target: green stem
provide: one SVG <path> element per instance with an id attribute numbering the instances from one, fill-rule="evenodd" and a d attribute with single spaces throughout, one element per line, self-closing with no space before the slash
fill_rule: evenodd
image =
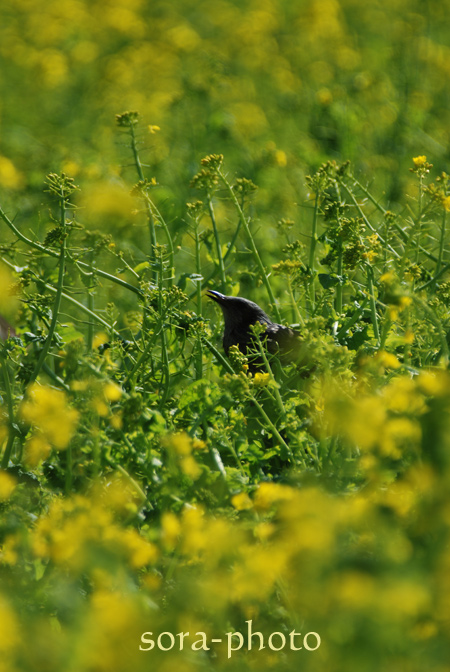
<path id="1" fill-rule="evenodd" d="M 87 348 L 88 352 L 92 352 L 94 332 L 94 326 L 92 321 L 88 321 L 87 330 Z M 87 306 L 90 311 L 94 313 L 94 296 L 90 286 L 87 290 Z M 90 255 L 90 259 L 91 269 L 93 269 L 93 252 L 91 251 Z"/>
<path id="2" fill-rule="evenodd" d="M 338 247 L 337 266 L 337 274 L 339 281 L 336 288 L 336 297 L 335 308 L 338 315 L 342 314 L 343 296 L 343 257 L 342 240 L 339 235 Z"/>
<path id="3" fill-rule="evenodd" d="M 303 326 L 305 323 L 303 318 L 298 307 L 297 302 L 295 299 L 294 293 L 291 281 L 288 276 L 288 290 L 291 301 L 291 303 L 293 310 L 293 314 L 297 323 Z"/>
<path id="4" fill-rule="evenodd" d="M 374 281 L 373 270 L 372 266 L 368 265 L 366 266 L 367 272 L 367 277 L 369 297 L 368 298 L 370 304 L 372 327 L 373 325 L 374 336 L 376 340 L 378 346 L 380 343 L 380 337 L 378 323 L 378 319 L 376 307 L 376 301 L 374 291 Z M 363 304 L 362 311 L 365 304 Z"/>
<path id="5" fill-rule="evenodd" d="M 277 381 L 276 381 L 269 363 L 266 352 L 260 337 L 256 336 L 254 339 L 258 348 L 266 370 L 269 376 L 272 383 L 271 389 L 275 390 L 274 391 L 275 399 L 282 419 L 286 418 L 286 413 L 280 393 L 278 387 Z M 264 337 L 264 332 L 260 335 Z"/>
<path id="6" fill-rule="evenodd" d="M 434 284 L 438 278 L 445 274 L 449 269 L 450 271 L 450 263 L 440 268 L 439 272 L 434 275 L 434 277 L 429 280 L 417 289 L 418 293 L 425 289 L 429 286 Z"/>
<path id="7" fill-rule="evenodd" d="M 440 241 L 439 244 L 439 249 L 437 262 L 436 264 L 435 277 L 436 279 L 440 275 L 443 257 L 444 251 L 445 242 L 446 224 L 446 211 L 444 207 L 442 220 Z M 434 283 L 435 284 L 435 278 Z"/>
<path id="8" fill-rule="evenodd" d="M 318 191 L 315 196 L 314 210 L 313 215 L 310 246 L 309 257 L 309 269 L 311 276 L 309 289 L 310 291 L 309 298 L 311 313 L 313 313 L 315 301 L 314 274 L 315 252 L 317 240 L 317 226 L 320 197 Z"/>
<path id="9" fill-rule="evenodd" d="M 416 265 L 419 261 L 420 240 L 422 216 L 423 186 L 423 177 L 424 176 L 420 175 L 419 182 L 418 205 L 418 212 L 415 229 L 416 229 L 416 235 L 417 241 L 415 259 Z"/>
<path id="10" fill-rule="evenodd" d="M 196 219 L 195 224 L 194 240 L 195 242 L 195 251 L 196 273 L 198 277 L 196 285 L 197 314 L 202 317 L 202 284 L 200 280 L 201 276 L 201 242 L 198 228 L 199 224 L 198 219 Z M 197 345 L 195 357 L 195 370 L 196 380 L 200 380 L 203 376 L 203 343 L 199 334 L 197 337 Z"/>
<path id="11" fill-rule="evenodd" d="M 61 294 L 62 299 L 71 303 L 91 318 L 103 326 L 110 331 L 111 327 L 108 322 L 84 305 L 79 302 L 71 296 L 63 292 Z M 39 279 L 40 282 L 44 284 L 45 288 L 51 292 L 56 293 L 57 289 L 51 285 Z M 2 257 L 2 262 L 9 266 L 10 268 L 15 269 L 14 264 Z M 114 329 L 111 330 L 115 336 L 120 338 L 120 333 Z"/>
<path id="12" fill-rule="evenodd" d="M 263 418 L 266 424 L 274 435 L 284 448 L 289 458 L 293 463 L 294 457 L 292 452 L 290 448 L 283 438 L 274 424 L 265 411 L 261 404 L 257 400 L 253 395 L 252 400 L 259 412 Z M 304 468 L 306 466 L 304 460 L 302 460 Z"/>
<path id="13" fill-rule="evenodd" d="M 215 347 L 209 340 L 203 337 L 203 341 L 207 347 L 210 351 L 222 365 L 227 371 L 229 373 L 233 374 L 234 370 L 229 362 Z"/>
<path id="14" fill-rule="evenodd" d="M 149 201 L 150 201 L 147 194 L 145 200 L 146 205 L 147 217 L 149 229 L 150 245 L 150 253 L 149 257 L 152 264 L 153 265 L 155 261 L 155 250 L 157 243 L 155 220 L 152 208 Z M 129 127 L 131 144 L 131 148 L 138 177 L 141 182 L 145 182 L 145 178 L 142 165 L 140 159 L 134 125 L 132 123 Z M 152 274 L 155 283 L 157 279 L 157 272 L 154 268 Z"/>
<path id="15" fill-rule="evenodd" d="M 5 354 L 2 352 L 0 356 L 1 360 L 1 365 L 8 411 L 8 424 L 9 426 L 8 439 L 4 454 L 2 459 L 1 466 L 4 470 L 8 466 L 17 432 L 16 426 L 14 420 L 14 408 L 11 388 L 10 383 L 9 373 L 7 359 Z"/>
<path id="16" fill-rule="evenodd" d="M 384 350 L 386 342 L 392 323 L 392 321 L 389 315 L 388 309 L 386 309 L 382 326 L 381 331 L 381 335 L 378 341 L 379 349 Z"/>
<path id="17" fill-rule="evenodd" d="M 240 204 L 232 187 L 220 169 L 219 168 L 218 174 L 226 188 L 237 211 L 250 244 L 250 248 L 264 284 L 268 293 L 269 299 L 273 307 L 277 321 L 281 323 L 281 316 L 267 275 L 256 245 L 250 229 L 249 223 L 246 218 Z"/>
<path id="18" fill-rule="evenodd" d="M 56 294 L 52 312 L 52 319 L 49 328 L 47 338 L 42 348 L 38 361 L 30 378 L 28 384 L 33 383 L 37 378 L 40 372 L 49 351 L 55 331 L 59 315 L 63 290 L 63 285 L 65 270 L 66 236 L 66 203 L 63 193 L 60 198 L 60 222 L 63 232 L 63 238 L 59 258 L 59 267 L 58 280 L 56 290 Z"/>
<path id="19" fill-rule="evenodd" d="M 93 272 L 97 275 L 115 283 L 118 284 L 141 297 L 144 296 L 143 295 L 140 289 L 115 276 L 96 268 L 92 268 L 90 264 L 76 259 L 72 259 L 68 253 L 66 256 L 66 261 L 73 263 L 81 268 L 85 269 L 89 272 Z M 47 255 L 55 258 L 59 258 L 59 253 L 36 242 L 24 236 L 11 220 L 7 216 L 0 206 L 0 216 L 14 234 L 23 242 L 27 245 Z"/>
<path id="20" fill-rule="evenodd" d="M 66 450 L 66 459 L 65 482 L 65 494 L 69 495 L 72 489 L 73 477 L 73 459 L 72 448 L 70 444 Z"/>
<path id="21" fill-rule="evenodd" d="M 366 306 L 369 301 L 370 300 L 366 298 L 361 305 L 355 312 L 349 320 L 345 323 L 343 325 L 339 331 L 337 332 L 336 337 L 339 340 L 346 334 L 359 319 L 363 313 Z"/>
<path id="22" fill-rule="evenodd" d="M 222 253 L 219 234 L 213 206 L 212 199 L 211 195 L 208 192 L 208 208 L 213 228 L 213 230 L 216 246 L 219 269 L 219 272 L 221 284 L 221 291 L 226 294 L 226 273 Z"/>
<path id="23" fill-rule="evenodd" d="M 168 226 L 160 212 L 152 200 L 146 192 L 146 200 L 150 209 L 152 213 L 153 221 L 157 219 L 163 229 L 167 239 L 169 261 L 170 273 L 168 280 L 168 285 L 171 286 L 173 285 L 174 276 L 175 272 L 174 263 L 174 248 L 172 238 Z"/>
<path id="24" fill-rule="evenodd" d="M 387 247 L 398 259 L 401 255 L 383 239 L 373 226 L 372 226 L 359 205 L 351 190 L 346 184 L 342 182 L 343 186 L 351 197 L 354 204 L 357 208 L 360 215 L 364 220 L 365 223 L 372 232 L 377 233 L 381 243 Z M 352 177 L 353 182 L 375 206 L 385 217 L 387 211 L 383 207 L 359 181 Z M 404 242 L 408 240 L 408 234 L 401 226 L 398 222 L 394 221 L 393 225 L 397 232 Z M 422 246 L 419 246 L 420 251 L 424 254 L 431 260 L 436 262 L 437 259 L 435 255 Z"/>
<path id="25" fill-rule="evenodd" d="M 448 344 L 446 339 L 446 335 L 443 328 L 441 320 L 434 314 L 433 310 L 429 307 L 425 301 L 421 299 L 414 293 L 413 298 L 414 302 L 421 306 L 422 309 L 426 314 L 435 327 L 439 335 L 440 340 L 441 344 L 441 351 L 444 358 L 444 366 L 447 367 L 449 360 L 449 349 Z"/>

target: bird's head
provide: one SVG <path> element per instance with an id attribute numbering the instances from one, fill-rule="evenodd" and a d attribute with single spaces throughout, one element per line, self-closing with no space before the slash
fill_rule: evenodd
<path id="1" fill-rule="evenodd" d="M 214 290 L 207 290 L 208 297 L 212 299 L 221 307 L 224 317 L 225 325 L 225 329 L 233 329 L 246 328 L 250 325 L 255 324 L 258 322 L 265 324 L 270 324 L 271 320 L 268 316 L 256 303 L 241 297 L 228 296 Z"/>

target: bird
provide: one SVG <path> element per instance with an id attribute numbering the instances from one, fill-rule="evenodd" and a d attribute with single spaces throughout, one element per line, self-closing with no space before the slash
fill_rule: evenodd
<path id="1" fill-rule="evenodd" d="M 264 363 L 260 355 L 252 355 L 258 348 L 254 341 L 255 336 L 250 328 L 258 322 L 266 328 L 260 337 L 269 354 L 278 356 L 282 364 L 286 364 L 297 361 L 302 348 L 302 344 L 299 332 L 274 322 L 270 318 L 258 304 L 245 298 L 225 295 L 215 290 L 207 289 L 207 296 L 216 302 L 222 309 L 224 320 L 223 347 L 227 357 L 231 346 L 237 346 L 241 352 L 249 357 L 249 371 L 254 372 L 264 369 Z"/>

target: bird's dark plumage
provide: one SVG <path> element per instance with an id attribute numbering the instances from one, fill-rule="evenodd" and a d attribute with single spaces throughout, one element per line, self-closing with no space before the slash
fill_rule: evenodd
<path id="1" fill-rule="evenodd" d="M 278 355 L 283 364 L 296 361 L 301 347 L 300 334 L 292 329 L 273 322 L 267 314 L 255 303 L 244 298 L 228 296 L 214 290 L 208 290 L 208 296 L 216 302 L 222 309 L 225 325 L 224 324 L 223 346 L 227 356 L 231 346 L 236 345 L 247 356 L 249 349 L 255 351 L 254 336 L 250 327 L 258 322 L 265 326 L 265 331 L 260 337 L 269 353 Z M 250 370 L 257 370 L 262 367 L 261 357 L 255 356 L 249 360 Z"/>

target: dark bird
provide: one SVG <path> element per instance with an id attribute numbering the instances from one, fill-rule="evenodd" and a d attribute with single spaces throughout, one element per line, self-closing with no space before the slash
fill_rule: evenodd
<path id="1" fill-rule="evenodd" d="M 228 296 L 214 290 L 208 290 L 207 295 L 221 307 L 224 318 L 223 346 L 227 356 L 231 346 L 236 345 L 243 354 L 249 355 L 249 370 L 254 371 L 263 368 L 262 356 L 252 355 L 258 348 L 254 341 L 255 337 L 250 327 L 258 322 L 266 328 L 260 337 L 269 353 L 278 355 L 281 363 L 286 364 L 297 360 L 301 350 L 300 334 L 292 329 L 273 322 L 267 314 L 255 303 L 244 298 Z"/>

